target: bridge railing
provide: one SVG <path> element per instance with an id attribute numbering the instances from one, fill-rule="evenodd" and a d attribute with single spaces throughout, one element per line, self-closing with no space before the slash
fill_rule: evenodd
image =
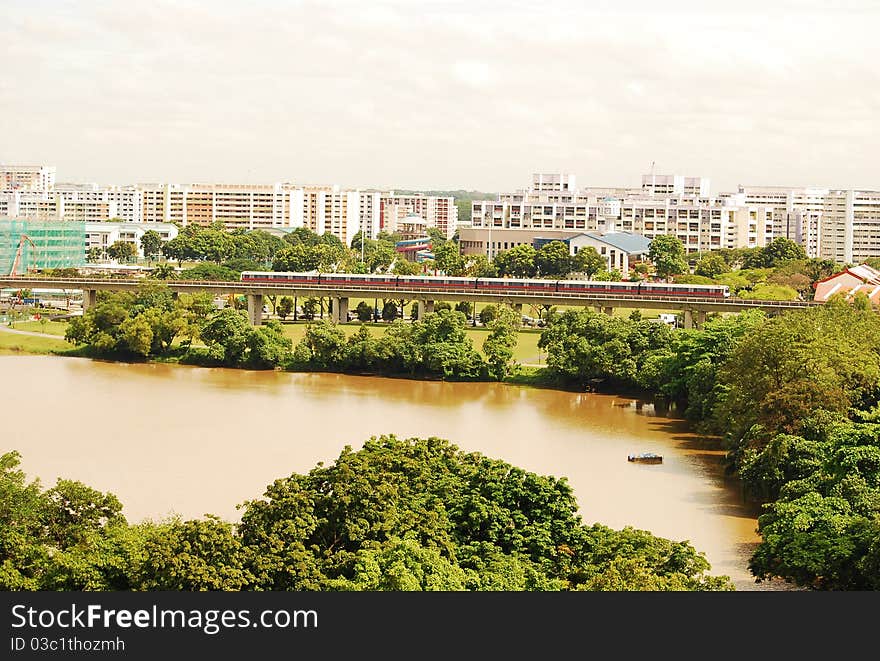
<path id="1" fill-rule="evenodd" d="M 716 305 L 728 305 L 738 307 L 757 307 L 804 308 L 823 304 L 815 301 L 774 301 L 750 299 L 670 295 L 642 294 L 631 296 L 626 294 L 562 292 L 551 291 L 543 292 L 503 292 L 467 288 L 407 287 L 403 288 L 365 284 L 342 287 L 332 284 L 265 283 L 241 281 L 179 280 L 157 280 L 110 278 L 103 279 L 67 278 L 42 278 L 30 276 L 0 276 L 0 282 L 39 282 L 43 284 L 64 285 L 69 289 L 87 289 L 91 286 L 101 287 L 110 284 L 123 284 L 136 286 L 145 282 L 155 282 L 172 286 L 196 287 L 204 289 L 240 289 L 261 290 L 294 289 L 317 291 L 339 291 L 388 292 L 410 296 L 437 295 L 438 299 L 443 295 L 482 295 L 493 298 L 525 299 L 530 298 L 549 298 L 577 300 L 600 301 L 611 303 L 636 300 L 648 302 L 667 302 L 675 306 L 691 304 Z"/>

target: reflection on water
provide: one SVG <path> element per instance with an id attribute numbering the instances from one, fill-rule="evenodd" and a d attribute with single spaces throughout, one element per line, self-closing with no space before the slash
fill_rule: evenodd
<path id="1" fill-rule="evenodd" d="M 5 413 L 2 448 L 21 451 L 24 470 L 50 484 L 61 475 L 119 495 L 129 519 L 160 518 L 175 513 L 187 518 L 213 513 L 234 521 L 240 515 L 235 505 L 260 495 L 272 479 L 295 472 L 306 472 L 319 461 L 332 462 L 346 443 L 358 448 L 371 435 L 437 436 L 449 439 L 463 449 L 497 457 L 536 473 L 566 477 L 574 490 L 584 520 L 619 528 L 629 525 L 677 540 L 686 539 L 708 556 L 715 573 L 730 575 L 740 589 L 758 589 L 747 572 L 748 557 L 757 542 L 755 510 L 744 507 L 736 486 L 721 473 L 719 451 L 705 448 L 679 421 L 659 416 L 653 405 L 627 398 L 483 383 L 463 384 L 323 374 L 299 374 L 99 362 L 86 359 L 0 356 L 0 399 Z M 628 463 L 626 454 L 651 451 L 665 456 L 660 466 Z"/>

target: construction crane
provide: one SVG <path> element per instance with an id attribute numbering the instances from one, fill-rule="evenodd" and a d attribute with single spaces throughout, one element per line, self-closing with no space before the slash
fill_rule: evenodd
<path id="1" fill-rule="evenodd" d="M 24 243 L 28 242 L 36 252 L 38 249 L 36 245 L 26 234 L 21 234 L 9 275 L 12 276 L 16 275 L 16 271 L 21 261 L 22 254 Z"/>

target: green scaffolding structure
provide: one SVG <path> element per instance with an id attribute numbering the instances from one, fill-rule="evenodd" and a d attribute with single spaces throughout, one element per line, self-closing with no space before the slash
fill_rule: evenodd
<path id="1" fill-rule="evenodd" d="M 78 267 L 85 264 L 85 223 L 64 221 L 0 220 L 0 275 L 10 275 L 19 249 L 21 249 L 21 256 L 14 273 L 20 275 L 34 270 L 53 268 Z"/>

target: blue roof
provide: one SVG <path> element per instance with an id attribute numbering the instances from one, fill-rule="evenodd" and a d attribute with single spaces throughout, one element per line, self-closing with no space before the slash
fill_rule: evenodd
<path id="1" fill-rule="evenodd" d="M 651 240 L 640 234 L 628 232 L 611 232 L 607 233 L 591 232 L 586 232 L 577 236 L 587 236 L 591 238 L 602 242 L 626 253 L 633 254 L 647 253 Z"/>

